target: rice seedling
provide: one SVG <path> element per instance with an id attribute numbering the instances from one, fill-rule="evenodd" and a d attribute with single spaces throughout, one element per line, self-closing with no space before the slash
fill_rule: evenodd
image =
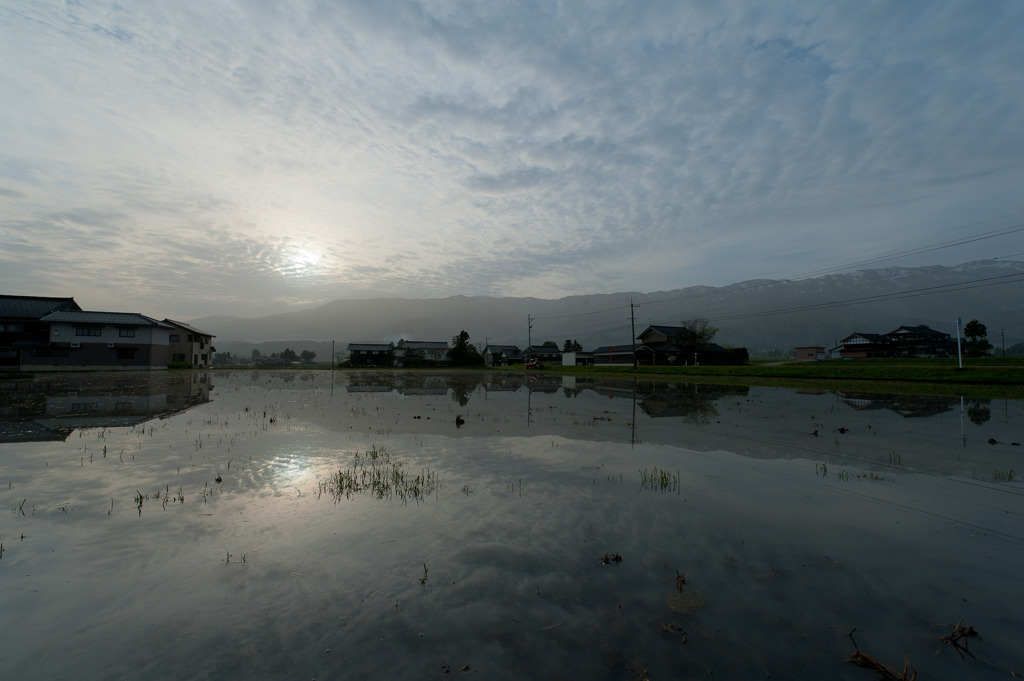
<path id="1" fill-rule="evenodd" d="M 678 495 L 680 488 L 680 476 L 678 470 L 674 474 L 669 471 L 657 468 L 649 469 L 640 469 L 641 481 L 641 489 L 648 489 L 661 492 L 676 492 Z"/>
<path id="2" fill-rule="evenodd" d="M 998 469 L 994 469 L 993 476 L 995 480 L 1000 481 L 1012 482 L 1014 477 L 1014 469 L 1012 468 L 1007 471 L 1002 470 Z"/>
<path id="3" fill-rule="evenodd" d="M 418 503 L 436 492 L 440 486 L 437 473 L 424 468 L 419 474 L 413 475 L 404 469 L 404 463 L 393 459 L 389 453 L 374 446 L 362 455 L 356 453 L 353 457 L 353 464 L 351 468 L 337 471 L 326 480 L 318 483 L 318 497 L 326 494 L 332 496 L 337 504 L 342 497 L 348 499 L 359 493 L 368 492 L 378 499 L 399 498 L 404 504 L 411 500 Z"/>
<path id="4" fill-rule="evenodd" d="M 419 580 L 422 586 L 426 586 L 425 585 L 428 579 L 428 567 L 424 562 L 423 567 L 423 576 L 419 578 Z"/>

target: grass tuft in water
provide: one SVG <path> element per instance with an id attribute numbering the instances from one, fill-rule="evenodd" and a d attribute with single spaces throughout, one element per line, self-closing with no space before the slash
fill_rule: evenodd
<path id="1" fill-rule="evenodd" d="M 424 469 L 418 474 L 414 475 L 404 470 L 404 463 L 394 459 L 387 451 L 374 447 L 362 454 L 356 453 L 353 457 L 352 467 L 337 471 L 326 480 L 318 483 L 318 497 L 326 494 L 332 497 L 336 504 L 343 497 L 348 499 L 357 494 L 368 492 L 379 499 L 387 499 L 396 498 L 405 503 L 412 500 L 418 503 L 436 492 L 441 487 L 436 472 Z"/>
<path id="2" fill-rule="evenodd" d="M 648 489 L 664 493 L 669 492 L 674 492 L 679 493 L 680 483 L 680 476 L 678 471 L 674 474 L 669 471 L 654 467 L 653 469 L 640 469 L 641 481 L 641 489 Z"/>

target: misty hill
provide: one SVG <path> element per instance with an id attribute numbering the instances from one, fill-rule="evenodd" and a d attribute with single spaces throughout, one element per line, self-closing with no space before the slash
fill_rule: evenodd
<path id="1" fill-rule="evenodd" d="M 387 342 L 401 339 L 448 340 L 465 328 L 475 343 L 515 344 L 525 348 L 528 341 L 528 316 L 533 318 L 531 342 L 578 340 L 587 349 L 631 342 L 630 301 L 634 302 L 637 334 L 650 323 L 673 324 L 692 317 L 707 317 L 720 330 L 715 341 L 723 345 L 747 347 L 754 355 L 805 345 L 830 346 L 854 331 L 885 333 L 901 325 L 923 324 L 954 335 L 956 318 L 977 319 L 988 326 L 990 342 L 1000 348 L 1004 331 L 1007 346 L 1024 340 L 1024 307 L 1021 303 L 1024 263 L 991 260 L 950 267 L 885 268 L 799 280 L 751 280 L 723 287 L 698 286 L 650 293 L 627 292 L 548 299 L 456 296 L 423 300 L 389 298 L 335 301 L 321 306 L 256 318 L 211 316 L 193 320 L 189 323 L 216 335 L 216 349 L 246 356 L 256 346 L 264 353 L 313 348 L 321 359 L 329 358 L 332 339 L 342 352 L 349 342 Z"/>

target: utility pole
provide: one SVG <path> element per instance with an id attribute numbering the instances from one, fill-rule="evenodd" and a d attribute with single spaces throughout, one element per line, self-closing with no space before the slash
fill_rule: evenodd
<path id="1" fill-rule="evenodd" d="M 961 340 L 961 329 L 962 319 L 958 317 L 956 326 L 957 334 L 958 361 L 958 368 L 962 369 L 963 367 L 962 361 Z"/>
<path id="2" fill-rule="evenodd" d="M 635 371 L 637 368 L 636 344 L 635 323 L 635 309 L 639 306 L 634 305 L 632 297 L 630 302 L 631 322 L 632 351 L 633 357 L 633 367 Z"/>
<path id="3" fill-rule="evenodd" d="M 533 319 L 528 313 L 528 346 L 527 350 L 529 351 L 530 348 L 532 348 L 532 327 Z M 529 356 L 527 356 L 525 361 L 528 361 L 532 358 Z"/>

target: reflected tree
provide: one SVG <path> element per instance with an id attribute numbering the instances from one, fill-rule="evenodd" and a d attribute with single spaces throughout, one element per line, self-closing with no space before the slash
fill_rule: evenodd
<path id="1" fill-rule="evenodd" d="M 973 400 L 968 403 L 967 414 L 970 421 L 975 424 L 980 426 L 990 420 L 991 416 L 990 404 L 992 400 L 986 399 Z"/>

